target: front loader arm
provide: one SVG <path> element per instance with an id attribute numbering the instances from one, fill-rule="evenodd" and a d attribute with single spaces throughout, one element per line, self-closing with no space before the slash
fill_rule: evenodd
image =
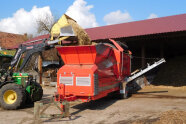
<path id="1" fill-rule="evenodd" d="M 8 81 L 12 76 L 14 68 L 18 68 L 17 67 L 20 61 L 23 54 L 26 53 L 26 55 L 23 61 L 23 62 L 18 70 L 19 71 L 21 71 L 25 66 L 28 62 L 32 55 L 35 53 L 41 52 L 48 49 L 54 48 L 56 44 L 60 44 L 62 40 L 65 40 L 76 37 L 76 33 L 74 31 L 73 27 L 69 22 L 69 20 L 74 22 L 75 23 L 77 22 L 68 16 L 64 14 L 52 28 L 52 30 L 50 33 L 50 40 L 46 41 L 48 39 L 42 39 L 37 40 L 33 41 L 23 44 L 20 45 L 13 59 L 10 64 L 8 71 L 2 76 L 0 78 L 0 83 Z M 43 40 L 43 42 L 41 43 L 38 43 L 38 41 L 41 42 L 41 40 Z M 55 34 L 57 37 L 54 38 Z M 32 44 L 33 45 L 28 45 L 28 44 Z"/>
<path id="2" fill-rule="evenodd" d="M 26 50 L 26 55 L 23 61 L 23 62 L 20 67 L 18 71 L 22 71 L 22 70 L 28 62 L 34 53 L 39 53 L 47 49 L 53 48 L 48 46 L 44 43 L 41 44 L 37 44 L 33 46 L 33 48 L 27 51 Z"/>
<path id="3" fill-rule="evenodd" d="M 46 43 L 45 41 L 47 40 L 45 39 L 44 38 L 42 43 L 41 43 L 29 45 L 21 44 L 18 49 L 12 61 L 11 62 L 9 71 L 11 71 L 9 72 L 13 71 L 13 68 L 18 65 L 23 54 L 26 53 L 24 60 L 23 58 L 23 63 L 21 64 L 19 70 L 17 71 L 21 71 L 25 66 L 28 62 L 31 57 L 34 53 L 42 52 L 43 51 L 49 47 Z"/>

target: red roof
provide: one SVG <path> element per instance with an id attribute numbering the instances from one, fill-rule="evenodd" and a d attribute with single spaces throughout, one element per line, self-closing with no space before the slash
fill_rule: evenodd
<path id="1" fill-rule="evenodd" d="M 46 35 L 41 35 L 33 38 L 29 40 L 22 43 L 23 44 L 30 45 L 35 44 L 39 44 L 40 43 L 45 39 L 47 39 L 47 41 L 50 37 L 50 35 L 48 34 L 44 34 Z M 11 47 L 11 49 L 15 49 L 19 47 L 20 44 L 15 45 L 17 46 Z M 63 41 L 64 45 L 66 43 L 71 43 L 71 41 Z M 36 42 L 31 42 L 34 41 Z"/>
<path id="2" fill-rule="evenodd" d="M 183 14 L 179 15 L 164 17 L 152 19 L 145 20 L 118 24 L 105 26 L 92 28 L 86 29 L 86 31 L 91 39 L 92 40 L 96 40 L 114 38 L 118 38 L 127 37 L 138 36 L 154 34 L 164 33 L 182 31 L 186 31 L 186 14 Z M 49 34 L 45 35 L 42 35 L 29 40 L 23 43 L 25 43 L 40 39 L 49 38 Z M 18 48 L 18 45 L 14 47 L 11 49 Z M 42 41 L 43 40 L 39 41 L 42 42 Z"/>
<path id="3" fill-rule="evenodd" d="M 46 35 L 41 35 L 33 38 L 25 42 L 23 43 L 25 43 L 37 40 L 41 40 L 42 41 L 44 39 L 48 39 L 50 37 L 49 34 L 44 34 Z"/>
<path id="4" fill-rule="evenodd" d="M 27 39 L 27 35 L 25 34 L 26 35 L 13 34 L 4 32 L 0 32 L 0 46 L 5 49 L 9 49 L 13 47 L 18 44 L 20 44 L 26 41 Z"/>
<path id="5" fill-rule="evenodd" d="M 24 42 L 23 44 L 33 41 L 37 40 L 39 41 L 33 44 L 36 44 L 40 43 L 44 40 L 42 39 L 48 39 L 49 38 L 49 34 L 45 34 L 47 35 L 41 35 L 36 37 Z M 11 48 L 11 49 L 15 49 L 19 47 L 20 44 L 17 44 L 17 45 Z M 34 43 L 30 43 L 27 45 L 32 44 Z"/>
<path id="6" fill-rule="evenodd" d="M 118 24 L 105 26 L 92 28 L 86 29 L 86 31 L 91 39 L 92 40 L 96 40 L 112 38 L 117 38 L 128 37 L 145 35 L 161 33 L 175 32 L 180 31 L 186 31 L 186 14 L 180 14 L 182 15 L 178 15 L 165 17 L 158 18 L 145 20 Z"/>

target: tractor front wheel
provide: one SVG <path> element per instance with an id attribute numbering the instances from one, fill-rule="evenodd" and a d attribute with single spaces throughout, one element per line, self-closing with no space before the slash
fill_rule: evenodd
<path id="1" fill-rule="evenodd" d="M 20 107 L 25 103 L 26 97 L 24 88 L 21 88 L 23 87 L 13 83 L 10 83 L 5 85 L 1 88 L 0 93 L 0 104 L 2 108 L 10 110 L 18 109 Z"/>

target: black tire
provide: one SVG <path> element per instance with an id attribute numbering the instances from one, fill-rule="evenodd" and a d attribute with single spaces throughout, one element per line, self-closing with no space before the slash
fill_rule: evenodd
<path id="1" fill-rule="evenodd" d="M 14 110 L 19 108 L 24 105 L 26 99 L 25 90 L 26 89 L 22 88 L 23 87 L 17 84 L 11 83 L 8 84 L 4 85 L 0 90 L 0 104 L 2 108 L 9 110 Z M 11 93 L 15 94 L 17 95 L 10 96 L 10 94 L 13 94 Z M 9 95 L 9 99 L 8 96 L 5 95 L 9 94 Z M 10 98 L 11 97 L 13 98 Z M 10 101 L 12 102 L 9 102 Z"/>
<path id="2" fill-rule="evenodd" d="M 41 100 L 43 95 L 43 90 L 40 84 L 36 82 L 33 82 L 33 83 L 36 88 L 34 89 L 36 89 L 34 95 L 33 97 L 32 95 L 32 102 L 35 102 Z"/>

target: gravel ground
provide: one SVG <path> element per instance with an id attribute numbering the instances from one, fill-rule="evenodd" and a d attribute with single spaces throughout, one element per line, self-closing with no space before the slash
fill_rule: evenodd
<path id="1" fill-rule="evenodd" d="M 70 114 L 71 112 L 71 119 L 67 118 L 41 119 L 41 123 L 48 124 L 80 124 L 78 123 L 85 124 L 131 124 L 129 123 L 138 124 L 145 124 L 157 122 L 160 122 L 161 116 L 164 113 L 169 113 L 173 111 L 186 111 L 186 92 L 185 87 L 179 87 L 173 88 L 175 87 L 153 86 L 147 86 L 136 94 L 133 94 L 130 98 L 123 100 L 119 100 L 113 96 L 103 98 L 99 100 L 88 103 L 81 103 L 79 102 L 71 103 Z M 13 111 L 4 110 L 0 108 L 0 124 L 33 124 L 34 120 L 33 119 L 33 105 L 27 105 L 26 108 Z M 44 98 L 49 98 L 53 94 L 56 89 L 53 87 L 44 87 Z M 57 109 L 53 105 L 46 111 L 49 113 L 59 113 Z"/>

